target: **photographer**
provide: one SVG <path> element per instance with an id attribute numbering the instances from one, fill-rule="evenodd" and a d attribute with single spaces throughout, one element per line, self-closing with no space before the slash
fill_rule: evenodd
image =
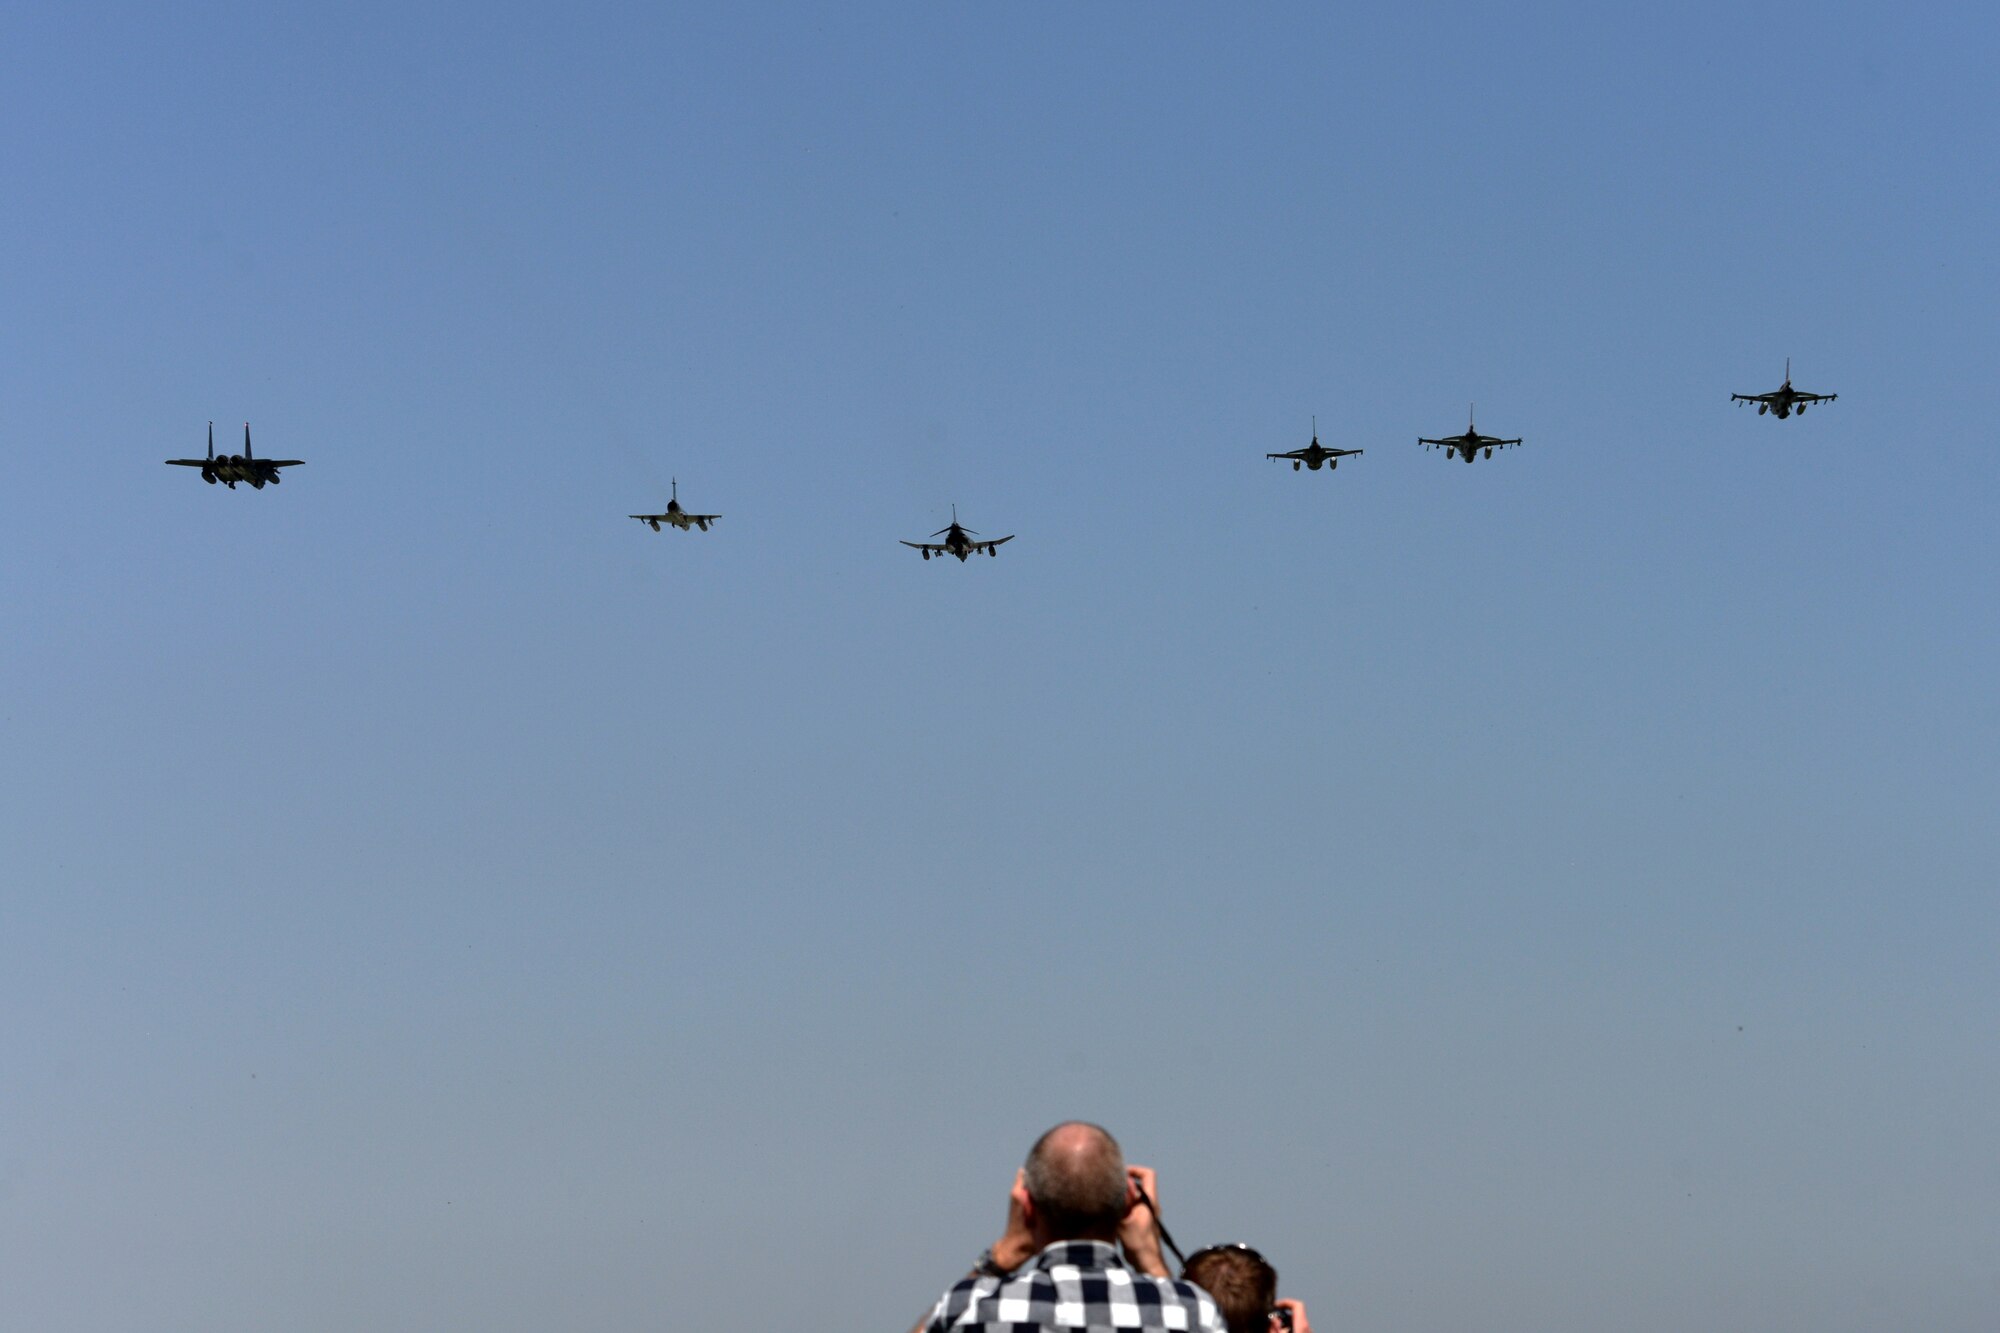
<path id="1" fill-rule="evenodd" d="M 1303 1302 L 1276 1299 L 1277 1271 L 1254 1248 L 1239 1243 L 1208 1247 L 1187 1258 L 1182 1277 L 1210 1293 L 1221 1311 L 1230 1333 L 1310 1333 L 1309 1319 Z"/>
<path id="2" fill-rule="evenodd" d="M 1277 1272 L 1258 1251 L 1241 1242 L 1207 1247 L 1182 1260 L 1182 1280 L 1200 1287 L 1214 1299 L 1231 1333 L 1312 1333 L 1303 1302 L 1276 1299 Z M 1181 1255 L 1160 1219 L 1156 1179 L 1150 1169 L 1129 1168 L 1142 1206 L 1131 1211 L 1119 1235 L 1129 1260 L 1139 1271 L 1162 1277 L 1168 1276 L 1161 1245 Z"/>
<path id="3" fill-rule="evenodd" d="M 1126 1167 L 1116 1141 L 1099 1126 L 1069 1121 L 1050 1130 L 1035 1144 L 1011 1189 L 1007 1228 L 969 1274 L 945 1293 L 921 1327 L 929 1333 L 1046 1330 L 1068 1333 L 1161 1333 L 1170 1328 L 1188 1333 L 1226 1333 L 1216 1303 L 1200 1287 L 1168 1277 L 1158 1251 L 1159 1232 L 1140 1192 L 1153 1184 L 1150 1171 Z"/>

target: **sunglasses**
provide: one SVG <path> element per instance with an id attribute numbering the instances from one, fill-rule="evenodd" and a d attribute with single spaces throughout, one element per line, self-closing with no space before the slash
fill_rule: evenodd
<path id="1" fill-rule="evenodd" d="M 1238 1242 L 1207 1246 L 1184 1259 L 1183 1267 L 1207 1255 L 1222 1253 L 1232 1253 L 1239 1254 L 1275 1272 L 1274 1266 L 1258 1251 L 1247 1244 Z"/>
<path id="2" fill-rule="evenodd" d="M 1240 1242 L 1205 1247 L 1183 1261 L 1183 1279 L 1192 1267 L 1211 1255 L 1230 1254 L 1237 1255 L 1260 1268 L 1268 1275 L 1271 1290 L 1275 1293 L 1278 1277 L 1275 1267 L 1255 1248 Z M 1294 1327 L 1292 1311 L 1281 1305 L 1268 1312 L 1284 1333 L 1291 1333 Z"/>

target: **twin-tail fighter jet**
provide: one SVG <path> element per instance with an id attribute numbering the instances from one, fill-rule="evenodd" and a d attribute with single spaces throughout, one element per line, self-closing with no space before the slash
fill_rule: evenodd
<path id="1" fill-rule="evenodd" d="M 650 525 L 654 532 L 661 531 L 661 524 L 666 523 L 684 531 L 693 526 L 707 532 L 710 524 L 722 516 L 717 514 L 690 514 L 683 510 L 677 500 L 677 478 L 672 483 L 672 491 L 669 505 L 663 513 L 654 515 L 640 514 L 629 516 Z"/>
<path id="2" fill-rule="evenodd" d="M 1470 465 L 1482 451 L 1489 460 L 1494 450 L 1517 446 L 1523 442 L 1521 438 L 1506 439 L 1478 434 L 1472 416 L 1469 412 L 1468 431 L 1456 437 L 1430 438 L 1419 437 L 1418 442 L 1427 448 L 1444 447 L 1448 457 L 1456 454 Z"/>
<path id="3" fill-rule="evenodd" d="M 1267 453 L 1266 458 L 1272 460 L 1289 460 L 1296 472 L 1303 465 L 1313 470 L 1319 470 L 1324 466 L 1330 470 L 1337 467 L 1339 457 L 1363 454 L 1363 449 L 1330 449 L 1324 447 L 1318 442 L 1315 417 L 1311 443 L 1306 448 L 1280 453 Z"/>
<path id="4" fill-rule="evenodd" d="M 212 420 L 209 424 L 208 453 L 206 459 L 180 459 L 166 460 L 167 464 L 200 468 L 203 480 L 212 485 L 220 481 L 233 489 L 239 481 L 248 481 L 254 488 L 261 489 L 267 484 L 276 485 L 281 479 L 278 469 L 302 464 L 304 460 L 256 459 L 252 449 L 249 424 L 245 424 L 245 440 L 242 454 L 217 456 L 214 448 Z"/>
<path id="5" fill-rule="evenodd" d="M 1796 412 L 1802 415 L 1809 404 L 1836 401 L 1838 394 L 1822 395 L 1795 390 L 1791 383 L 1789 358 L 1787 358 L 1784 382 L 1779 389 L 1767 393 L 1750 395 L 1731 394 L 1733 402 L 1755 402 L 1759 416 L 1770 413 L 1782 420 Z"/>
<path id="6" fill-rule="evenodd" d="M 983 552 L 991 556 L 997 556 L 997 547 L 1013 539 L 1012 535 L 988 541 L 973 541 L 976 533 L 963 527 L 956 519 L 955 503 L 952 508 L 952 522 L 948 527 L 930 535 L 945 538 L 941 543 L 901 541 L 903 545 L 919 550 L 926 561 L 935 554 L 941 557 L 948 555 L 955 556 L 963 563 L 969 555 Z"/>

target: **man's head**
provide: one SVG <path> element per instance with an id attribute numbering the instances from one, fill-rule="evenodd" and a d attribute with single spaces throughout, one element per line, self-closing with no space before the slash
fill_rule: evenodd
<path id="1" fill-rule="evenodd" d="M 1202 1249 L 1188 1259 L 1182 1277 L 1207 1291 L 1215 1301 L 1231 1333 L 1268 1333 L 1272 1327 L 1271 1314 L 1276 1298 L 1277 1273 L 1258 1252 L 1241 1244 Z"/>
<path id="2" fill-rule="evenodd" d="M 1110 1134 L 1101 1127 L 1083 1122 L 1066 1122 L 1047 1131 L 1030 1150 L 1021 1178 L 1028 1221 L 1041 1244 L 1080 1239 L 1115 1241 L 1131 1200 L 1130 1187 L 1121 1150 Z"/>

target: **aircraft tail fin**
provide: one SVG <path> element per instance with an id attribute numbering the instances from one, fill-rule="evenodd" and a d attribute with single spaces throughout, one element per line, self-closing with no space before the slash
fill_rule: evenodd
<path id="1" fill-rule="evenodd" d="M 244 457 L 247 459 L 254 457 L 251 442 L 250 428 L 249 423 L 245 422 L 245 434 Z"/>
<path id="2" fill-rule="evenodd" d="M 208 449 L 207 458 L 212 463 L 214 459 L 213 422 L 210 420 L 208 432 Z"/>
<path id="3" fill-rule="evenodd" d="M 1790 383 L 1790 359 L 1788 356 L 1786 362 L 1784 383 L 1788 386 Z"/>

